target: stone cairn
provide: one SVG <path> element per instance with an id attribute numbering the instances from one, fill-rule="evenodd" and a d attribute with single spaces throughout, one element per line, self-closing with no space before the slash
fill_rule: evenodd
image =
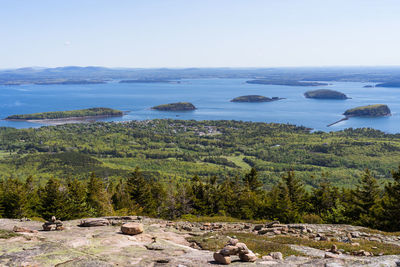
<path id="1" fill-rule="evenodd" d="M 44 231 L 52 231 L 56 230 L 59 231 L 64 230 L 63 224 L 61 220 L 57 220 L 55 216 L 52 216 L 51 220 L 46 222 L 42 225 Z"/>
<path id="2" fill-rule="evenodd" d="M 241 261 L 246 262 L 254 262 L 257 260 L 257 256 L 250 250 L 247 248 L 246 244 L 242 243 L 240 243 L 238 239 L 234 238 L 230 238 L 225 247 L 218 252 L 215 252 L 213 256 L 215 261 L 220 264 L 222 264 L 227 265 L 231 263 L 231 258 L 230 256 L 234 255 L 238 255 Z"/>

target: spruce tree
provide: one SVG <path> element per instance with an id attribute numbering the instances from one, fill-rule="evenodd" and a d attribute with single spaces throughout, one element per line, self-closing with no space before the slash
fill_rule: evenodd
<path id="1" fill-rule="evenodd" d="M 332 210 L 336 208 L 336 204 L 338 200 L 339 196 L 338 188 L 337 188 L 333 186 L 328 181 L 324 181 L 320 183 L 318 187 L 313 189 L 312 194 L 310 200 L 312 206 L 312 210 L 311 211 L 323 217 L 329 213 L 333 211 Z"/>
<path id="2" fill-rule="evenodd" d="M 65 206 L 66 219 L 74 219 L 81 218 L 85 217 L 89 215 L 88 208 L 86 201 L 86 189 L 83 183 L 76 179 L 68 180 L 67 187 L 67 197 L 66 201 Z"/>
<path id="3" fill-rule="evenodd" d="M 65 215 L 66 191 L 66 187 L 62 186 L 58 179 L 50 178 L 47 182 L 44 188 L 39 191 L 40 201 L 40 213 L 43 218 L 49 220 L 52 216 L 56 216 L 57 218 L 64 219 L 68 216 Z"/>
<path id="4" fill-rule="evenodd" d="M 306 195 L 304 187 L 300 181 L 295 176 L 294 171 L 289 171 L 287 174 L 282 176 L 282 181 L 278 185 L 274 187 L 271 193 L 271 197 L 272 201 L 271 203 L 272 207 L 270 209 L 272 212 L 274 217 L 286 223 L 300 222 L 302 213 L 303 213 L 306 200 Z"/>
<path id="5" fill-rule="evenodd" d="M 89 179 L 87 186 L 87 196 L 86 201 L 89 208 L 89 212 L 94 216 L 98 217 L 100 216 L 111 215 L 113 214 L 113 210 L 110 197 L 108 193 L 104 184 L 99 177 L 92 173 Z"/>
<path id="6" fill-rule="evenodd" d="M 373 226 L 373 219 L 372 208 L 378 204 L 380 191 L 379 186 L 376 180 L 372 175 L 368 169 L 367 169 L 363 175 L 361 180 L 361 184 L 357 186 L 357 188 L 352 191 L 353 198 L 352 209 L 350 210 L 351 214 L 351 219 L 353 219 L 353 223 L 359 224 L 367 226 Z"/>
<path id="7" fill-rule="evenodd" d="M 153 205 L 154 201 L 149 183 L 145 179 L 140 171 L 139 167 L 136 167 L 133 173 L 128 177 L 127 182 L 127 190 L 129 193 L 131 200 L 139 206 L 139 210 L 136 212 L 149 212 L 149 207 Z"/>
<path id="8" fill-rule="evenodd" d="M 390 231 L 400 231 L 400 166 L 397 171 L 393 171 L 392 174 L 393 182 L 388 184 L 385 188 L 385 193 L 382 202 L 382 207 L 379 218 L 380 222 L 380 226 L 384 229 Z"/>
<path id="9" fill-rule="evenodd" d="M 32 176 L 29 176 L 26 180 L 24 185 L 26 194 L 26 216 L 29 217 L 35 217 L 39 216 L 40 199 L 39 198 L 37 188 L 35 185 L 34 181 Z"/>
<path id="10" fill-rule="evenodd" d="M 262 182 L 260 180 L 259 182 L 258 174 L 255 168 L 251 168 L 250 172 L 245 175 L 243 181 L 245 186 L 249 188 L 252 191 L 257 191 L 262 186 Z"/>
<path id="11" fill-rule="evenodd" d="M 120 179 L 114 190 L 112 197 L 112 201 L 114 209 L 118 214 L 122 214 L 124 213 L 128 214 L 138 209 L 135 206 L 135 202 L 133 201 L 132 200 L 130 195 L 127 189 L 127 184 L 121 179 Z"/>
<path id="12" fill-rule="evenodd" d="M 25 189 L 24 184 L 15 178 L 8 178 L 2 182 L 2 198 L 1 200 L 3 212 L 3 217 L 8 218 L 21 218 L 27 216 L 27 193 Z"/>

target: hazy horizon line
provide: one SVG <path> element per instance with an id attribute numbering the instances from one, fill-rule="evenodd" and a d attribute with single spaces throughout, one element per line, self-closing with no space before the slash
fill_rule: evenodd
<path id="1" fill-rule="evenodd" d="M 116 66 L 94 65 L 71 65 L 47 66 L 32 66 L 10 67 L 0 67 L 0 71 L 9 70 L 32 69 L 45 69 L 66 68 L 70 67 L 83 68 L 95 68 L 118 69 L 172 69 L 180 70 L 187 69 L 270 69 L 305 68 L 396 68 L 400 67 L 400 63 L 399 65 L 321 65 L 309 66 L 305 65 L 289 66 L 233 66 L 235 67 L 229 66 L 207 67 L 198 67 L 194 66 L 182 67 L 163 66 L 157 67 L 120 67 Z"/>

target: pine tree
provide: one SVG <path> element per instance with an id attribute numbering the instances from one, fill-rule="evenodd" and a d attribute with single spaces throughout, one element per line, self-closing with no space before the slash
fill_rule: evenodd
<path id="1" fill-rule="evenodd" d="M 26 194 L 26 216 L 29 217 L 35 217 L 39 216 L 39 212 L 40 202 L 37 190 L 37 188 L 34 183 L 33 177 L 29 176 L 26 180 L 24 185 Z"/>
<path id="2" fill-rule="evenodd" d="M 128 191 L 132 201 L 138 205 L 140 209 L 136 212 L 142 212 L 149 213 L 149 207 L 153 206 L 154 200 L 152 195 L 150 186 L 143 176 L 141 171 L 140 171 L 139 167 L 136 167 L 133 173 L 128 177 L 127 182 L 127 191 Z"/>
<path id="3" fill-rule="evenodd" d="M 66 187 L 62 186 L 58 179 L 50 178 L 47 182 L 44 188 L 39 191 L 40 201 L 40 213 L 43 218 L 49 220 L 53 215 L 60 219 L 64 219 L 68 216 L 65 215 L 66 191 Z"/>
<path id="4" fill-rule="evenodd" d="M 245 186 L 249 188 L 252 191 L 257 191 L 262 186 L 262 182 L 260 180 L 259 182 L 258 174 L 255 168 L 251 168 L 250 172 L 245 175 L 243 181 Z"/>
<path id="5" fill-rule="evenodd" d="M 392 177 L 394 182 L 388 184 L 385 188 L 385 193 L 382 202 L 379 219 L 381 227 L 386 230 L 391 231 L 400 231 L 400 171 L 400 166 L 397 171 L 392 171 Z"/>
<path id="6" fill-rule="evenodd" d="M 92 173 L 89 179 L 87 186 L 87 196 L 86 201 L 89 208 L 90 214 L 97 217 L 101 216 L 112 215 L 113 214 L 113 210 L 110 197 L 108 193 L 104 184 L 99 177 Z"/>
<path id="7" fill-rule="evenodd" d="M 118 214 L 122 214 L 124 213 L 129 214 L 138 209 L 135 207 L 136 203 L 132 200 L 130 195 L 127 189 L 127 184 L 121 179 L 120 179 L 114 190 L 112 197 L 112 201 L 114 209 L 117 213 Z"/>
<path id="8" fill-rule="evenodd" d="M 282 181 L 278 185 L 274 187 L 271 193 L 272 205 L 270 209 L 272 212 L 274 217 L 286 223 L 293 222 L 301 222 L 301 216 L 304 210 L 307 197 L 304 187 L 300 181 L 295 176 L 294 171 L 289 171 L 287 174 L 282 176 Z"/>
<path id="9" fill-rule="evenodd" d="M 15 178 L 8 178 L 2 182 L 2 198 L 1 200 L 3 212 L 3 217 L 8 218 L 21 218 L 27 216 L 27 193 L 25 189 L 24 184 Z"/>
<path id="10" fill-rule="evenodd" d="M 81 218 L 85 217 L 89 215 L 88 208 L 86 201 L 86 189 L 83 183 L 76 179 L 68 180 L 67 187 L 67 197 L 66 201 L 65 206 L 66 219 L 74 219 Z"/>
<path id="11" fill-rule="evenodd" d="M 312 206 L 312 212 L 321 216 L 322 217 L 331 212 L 336 206 L 339 196 L 338 188 L 337 188 L 333 186 L 328 181 L 324 181 L 320 183 L 318 187 L 313 189 L 311 198 L 310 199 Z"/>
<path id="12" fill-rule="evenodd" d="M 362 177 L 360 186 L 359 184 L 356 189 L 352 191 L 353 197 L 352 209 L 350 210 L 353 223 L 369 226 L 373 226 L 373 219 L 372 208 L 378 204 L 380 191 L 379 186 L 376 180 L 372 175 L 368 169 L 367 169 Z"/>

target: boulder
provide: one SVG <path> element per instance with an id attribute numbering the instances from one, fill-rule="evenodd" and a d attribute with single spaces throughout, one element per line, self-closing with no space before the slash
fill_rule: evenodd
<path id="1" fill-rule="evenodd" d="M 56 225 L 54 224 L 46 224 L 46 223 L 42 225 L 43 230 L 45 231 L 49 231 L 56 230 Z"/>
<path id="2" fill-rule="evenodd" d="M 23 227 L 15 226 L 14 225 L 13 230 L 15 232 L 19 232 L 32 233 L 36 233 L 39 231 L 33 230 L 31 230 Z"/>
<path id="3" fill-rule="evenodd" d="M 271 252 L 270 254 L 269 252 L 269 257 L 270 255 L 273 259 L 278 260 L 283 260 L 283 256 L 281 252 Z"/>
<path id="4" fill-rule="evenodd" d="M 217 252 L 216 251 L 213 255 L 214 259 L 217 263 L 225 265 L 229 265 L 231 263 L 231 259 L 230 256 L 224 256 L 221 254 Z"/>
<path id="5" fill-rule="evenodd" d="M 230 238 L 227 244 L 232 246 L 236 246 L 236 244 L 240 241 L 238 239 L 234 238 Z"/>
<path id="6" fill-rule="evenodd" d="M 81 221 L 79 225 L 81 227 L 91 227 L 106 226 L 110 225 L 110 224 L 109 220 L 101 218 L 91 218 L 82 220 Z"/>
<path id="7" fill-rule="evenodd" d="M 135 223 L 129 222 L 131 223 L 127 223 L 121 226 L 121 231 L 123 234 L 132 235 L 136 235 L 141 233 L 144 231 L 143 224 L 139 223 Z"/>
<path id="8" fill-rule="evenodd" d="M 244 243 L 237 243 L 236 246 L 238 248 L 238 252 L 243 253 L 248 253 L 249 251 L 249 250 L 246 244 Z"/>
<path id="9" fill-rule="evenodd" d="M 271 221 L 273 222 L 268 222 L 264 225 L 268 228 L 275 226 L 273 225 L 280 224 L 280 222 L 278 221 Z"/>
<path id="10" fill-rule="evenodd" d="M 338 258 L 338 255 L 328 252 L 324 254 L 326 255 L 323 257 L 327 259 L 332 258 Z"/>
<path id="11" fill-rule="evenodd" d="M 224 256 L 236 255 L 241 250 L 236 246 L 228 245 L 226 246 L 218 252 Z"/>
<path id="12" fill-rule="evenodd" d="M 264 226 L 265 225 L 258 224 L 260 225 L 255 225 L 253 229 L 254 231 L 258 231 L 262 229 Z"/>
<path id="13" fill-rule="evenodd" d="M 251 251 L 250 250 L 246 253 L 239 253 L 239 257 L 241 261 L 248 262 L 255 262 L 257 260 L 257 256 Z"/>
<path id="14" fill-rule="evenodd" d="M 340 250 L 339 252 L 336 245 L 334 243 L 331 248 L 328 252 L 330 252 L 336 254 L 341 254 Z"/>

